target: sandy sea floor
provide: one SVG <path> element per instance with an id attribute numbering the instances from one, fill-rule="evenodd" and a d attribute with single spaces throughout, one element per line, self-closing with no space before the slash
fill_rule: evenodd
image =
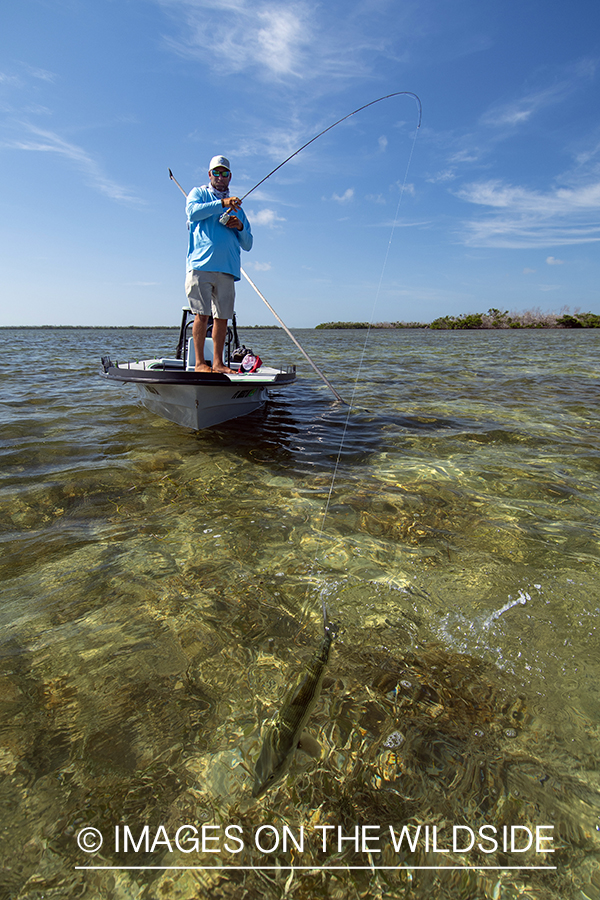
<path id="1" fill-rule="evenodd" d="M 295 333 L 345 398 L 352 399 L 352 412 L 336 403 L 280 330 L 242 330 L 244 342 L 272 364 L 298 362 L 300 379 L 258 414 L 197 434 L 155 417 L 138 405 L 133 387 L 110 384 L 97 376 L 101 354 L 134 359 L 173 354 L 176 330 L 3 329 L 1 422 L 0 771 L 0 898 L 128 898 L 458 898 L 600 900 L 599 682 L 600 440 L 600 336 L 595 331 L 483 332 L 372 331 L 355 331 Z M 256 802 L 251 795 L 253 769 L 266 728 L 319 645 L 323 599 L 340 629 L 308 731 L 320 743 L 320 759 L 296 752 L 289 776 Z"/>

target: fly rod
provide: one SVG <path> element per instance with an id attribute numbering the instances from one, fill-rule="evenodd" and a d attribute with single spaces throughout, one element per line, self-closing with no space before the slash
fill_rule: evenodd
<path id="1" fill-rule="evenodd" d="M 418 109 L 418 118 L 417 129 L 420 128 L 422 116 L 422 105 L 419 97 L 415 93 L 407 91 L 400 91 L 386 95 L 368 103 L 353 111 L 335 122 L 320 132 L 304 144 L 277 166 L 268 174 L 243 195 L 242 201 L 251 193 L 268 179 L 288 162 L 320 137 L 344 121 L 365 109 L 384 100 L 403 95 L 411 96 L 415 99 Z"/>
<path id="2" fill-rule="evenodd" d="M 318 375 L 332 392 L 337 400 L 342 404 L 347 405 L 346 403 L 324 374 L 314 362 L 308 354 L 302 347 L 289 329 L 247 274 L 242 267 L 241 272 L 281 325 L 287 334 L 298 348 Z M 174 176 L 170 168 L 168 168 L 170 179 L 174 181 L 186 198 L 187 194 L 181 185 Z"/>

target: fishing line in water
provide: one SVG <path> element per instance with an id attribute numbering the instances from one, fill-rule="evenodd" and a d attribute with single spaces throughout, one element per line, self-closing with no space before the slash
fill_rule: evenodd
<path id="1" fill-rule="evenodd" d="M 418 105 L 419 115 L 400 192 L 377 287 L 374 297 L 368 326 L 352 389 L 352 393 L 348 404 L 339 445 L 317 539 L 318 545 L 322 544 L 325 525 L 328 516 L 336 480 L 346 439 L 351 414 L 354 408 L 354 401 L 363 366 L 370 335 L 387 265 L 395 231 L 398 224 L 398 215 L 405 191 L 418 133 L 421 124 L 422 110 L 421 102 L 417 95 L 410 92 L 399 92 L 380 99 L 385 99 L 403 94 L 407 94 L 414 97 Z M 328 621 L 325 597 L 325 588 L 321 592 L 321 602 L 324 624 Z M 319 545 L 316 551 L 311 574 L 314 570 L 318 559 Z"/>

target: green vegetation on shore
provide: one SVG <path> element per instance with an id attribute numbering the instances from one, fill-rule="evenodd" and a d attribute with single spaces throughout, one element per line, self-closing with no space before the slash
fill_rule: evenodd
<path id="1" fill-rule="evenodd" d="M 366 322 L 328 322 L 315 326 L 316 329 L 366 329 L 370 328 L 379 329 L 423 328 L 427 328 L 431 327 L 429 324 L 416 322 L 393 322 L 375 323 L 370 325 Z"/>
<path id="2" fill-rule="evenodd" d="M 364 329 L 369 328 L 386 329 L 418 328 L 441 330 L 467 330 L 537 328 L 600 328 L 600 315 L 589 312 L 570 314 L 568 310 L 563 310 L 560 314 L 542 313 L 539 309 L 531 310 L 521 313 L 511 313 L 494 308 L 490 308 L 487 313 L 472 313 L 455 316 L 447 315 L 436 319 L 430 323 L 407 322 L 377 323 L 370 326 L 364 322 L 330 322 L 317 325 L 316 329 Z"/>
<path id="3" fill-rule="evenodd" d="M 559 313 L 543 313 L 539 308 L 520 313 L 511 313 L 492 308 L 486 313 L 471 313 L 454 316 L 448 315 L 435 319 L 432 323 L 410 322 L 383 322 L 375 323 L 342 321 L 321 323 L 314 328 L 324 330 L 349 329 L 422 329 L 445 330 L 469 330 L 534 328 L 538 329 L 561 328 L 600 328 L 600 315 L 590 312 L 582 313 L 577 311 L 572 314 L 566 308 Z M 176 326 L 131 325 L 127 326 L 52 325 L 6 326 L 0 325 L 0 329 L 11 329 L 30 328 L 56 330 L 66 329 L 81 330 L 175 330 Z M 279 325 L 246 325 L 237 325 L 240 330 L 281 330 Z"/>

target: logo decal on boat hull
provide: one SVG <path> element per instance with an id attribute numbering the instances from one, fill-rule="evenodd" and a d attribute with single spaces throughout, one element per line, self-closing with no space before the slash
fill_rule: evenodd
<path id="1" fill-rule="evenodd" d="M 238 391 L 233 395 L 232 399 L 237 399 L 246 398 L 252 396 L 257 390 L 257 388 L 253 388 L 249 389 L 246 389 Z"/>

